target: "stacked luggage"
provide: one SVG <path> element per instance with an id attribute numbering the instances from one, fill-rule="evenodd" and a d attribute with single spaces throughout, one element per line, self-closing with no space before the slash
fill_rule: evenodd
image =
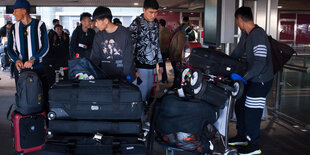
<path id="1" fill-rule="evenodd" d="M 18 79 L 17 86 L 16 101 L 15 110 L 11 114 L 11 124 L 13 135 L 12 133 L 13 146 L 14 150 L 19 154 L 27 153 L 40 150 L 45 143 L 46 129 L 46 114 L 43 109 L 44 109 L 43 92 L 42 84 L 38 76 L 35 72 L 29 71 L 23 71 L 20 75 Z M 9 118 L 10 113 L 12 106 L 11 106 L 8 112 L 7 117 Z"/>
<path id="2" fill-rule="evenodd" d="M 75 80 L 71 81 L 61 81 L 52 86 L 49 92 L 49 110 L 48 117 L 49 121 L 48 130 L 48 135 L 49 139 L 43 150 L 43 154 L 61 153 L 59 148 L 69 148 L 68 152 L 61 152 L 64 154 L 83 154 L 83 148 L 87 148 L 88 153 L 95 154 L 112 154 L 116 153 L 125 154 L 145 154 L 146 151 L 142 142 L 138 140 L 142 134 L 141 119 L 143 111 L 143 103 L 141 98 L 141 94 L 138 87 L 130 83 L 122 82 L 118 80 Z"/>
<path id="3" fill-rule="evenodd" d="M 215 135 L 213 125 L 218 118 L 218 114 L 219 110 L 224 108 L 230 96 L 238 97 L 242 94 L 243 88 L 243 83 L 230 77 L 231 74 L 242 75 L 246 72 L 247 64 L 233 58 L 215 50 L 204 48 L 194 48 L 186 64 L 178 67 L 181 73 L 181 77 L 174 77 L 179 79 L 181 87 L 178 91 L 178 95 L 175 94 L 171 95 L 164 95 L 159 103 L 153 107 L 152 117 L 151 132 L 155 135 L 150 138 L 151 142 L 154 139 L 165 145 L 176 148 L 193 152 L 204 153 L 212 153 L 213 147 L 212 141 Z"/>

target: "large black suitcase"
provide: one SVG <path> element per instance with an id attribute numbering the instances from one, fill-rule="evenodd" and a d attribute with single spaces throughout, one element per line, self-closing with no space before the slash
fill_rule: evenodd
<path id="1" fill-rule="evenodd" d="M 189 57 L 188 64 L 193 67 L 201 70 L 204 72 L 214 75 L 229 77 L 231 73 L 235 73 L 240 75 L 243 76 L 247 70 L 247 64 L 246 62 L 242 62 L 229 56 L 222 52 L 207 48 L 194 48 L 191 53 Z"/>
<path id="2" fill-rule="evenodd" d="M 94 80 L 92 81 L 81 81 L 77 82 L 67 81 L 61 81 L 53 86 L 49 91 L 49 105 L 50 111 L 47 117 L 51 120 L 56 118 L 59 119 L 67 119 L 90 120 L 140 120 L 141 116 L 143 112 L 143 105 L 139 88 L 132 84 L 128 83 L 119 82 L 114 82 L 111 80 Z"/>
<path id="3" fill-rule="evenodd" d="M 133 134 L 137 135 L 141 133 L 141 122 L 133 122 L 135 121 L 129 122 L 115 122 L 117 121 L 112 122 L 102 121 L 82 120 L 51 120 L 53 121 L 49 121 L 49 125 L 48 129 L 49 133 L 54 134 L 60 133 L 61 134 L 83 134 L 96 133 L 98 132 L 106 134 L 115 134 L 120 135 L 129 134 Z"/>
<path id="4" fill-rule="evenodd" d="M 110 155 L 114 154 L 123 155 L 146 155 L 146 149 L 144 144 L 140 142 L 137 141 L 137 138 L 132 137 L 114 138 L 105 138 L 104 136 L 103 140 L 99 141 L 90 138 L 70 137 L 65 137 L 65 139 L 61 140 L 51 140 L 46 143 L 42 149 L 41 154 L 42 155 L 87 155 L 85 154 L 94 155 Z"/>

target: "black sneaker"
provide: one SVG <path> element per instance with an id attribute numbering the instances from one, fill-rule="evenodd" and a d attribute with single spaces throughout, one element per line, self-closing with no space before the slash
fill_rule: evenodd
<path id="1" fill-rule="evenodd" d="M 261 150 L 260 150 L 258 145 L 254 145 L 250 144 L 247 146 L 243 147 L 239 149 L 238 150 L 239 155 L 257 155 L 262 153 Z"/>
<path id="2" fill-rule="evenodd" d="M 246 137 L 235 136 L 235 137 L 229 139 L 228 141 L 228 145 L 235 146 L 244 146 L 248 145 L 248 141 L 247 141 Z"/>

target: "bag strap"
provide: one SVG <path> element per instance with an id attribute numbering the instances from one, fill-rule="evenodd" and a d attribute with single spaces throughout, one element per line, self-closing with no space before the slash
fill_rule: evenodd
<path id="1" fill-rule="evenodd" d="M 12 110 L 13 104 L 11 104 L 7 112 L 7 120 L 12 121 L 12 117 L 9 118 L 10 114 Z"/>
<path id="2" fill-rule="evenodd" d="M 120 98 L 120 86 L 119 88 L 120 81 L 118 80 L 113 80 L 112 83 L 112 101 L 114 110 L 119 110 Z"/>

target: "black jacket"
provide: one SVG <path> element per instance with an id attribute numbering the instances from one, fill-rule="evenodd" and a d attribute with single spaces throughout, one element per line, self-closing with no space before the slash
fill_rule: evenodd
<path id="1" fill-rule="evenodd" d="M 81 26 L 78 26 L 73 32 L 71 39 L 70 46 L 70 57 L 73 58 L 76 56 L 76 53 L 79 53 L 80 57 L 85 57 L 89 58 L 91 53 L 93 41 L 95 34 L 96 34 L 94 30 L 92 29 L 88 29 L 88 30 L 85 34 L 85 31 L 84 33 Z"/>

